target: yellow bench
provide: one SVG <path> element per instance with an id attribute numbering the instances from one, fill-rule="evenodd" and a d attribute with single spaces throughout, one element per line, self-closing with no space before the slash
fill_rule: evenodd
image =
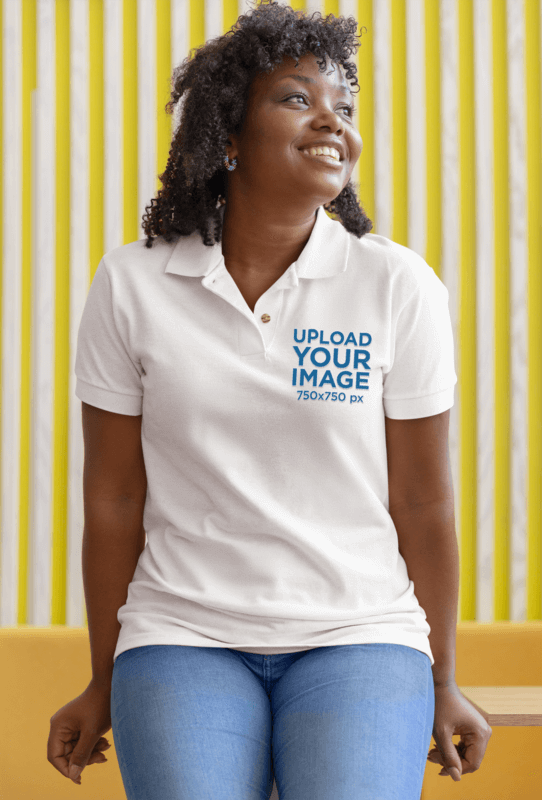
<path id="1" fill-rule="evenodd" d="M 19 626 L 0 630 L 0 799 L 7 800 L 126 800 L 115 753 L 112 730 L 106 735 L 113 746 L 106 753 L 109 762 L 84 769 L 81 786 L 77 786 L 57 772 L 48 762 L 46 750 L 50 718 L 58 709 L 83 691 L 91 677 L 90 649 L 87 628 Z M 427 761 L 421 800 L 540 800 L 542 792 L 542 731 L 539 712 L 533 704 L 535 697 L 522 699 L 521 694 L 527 687 L 540 687 L 542 674 L 542 622 L 505 622 L 489 623 L 463 622 L 458 624 L 456 681 L 459 687 L 487 714 L 493 733 L 480 769 L 456 782 L 449 777 L 439 777 L 440 766 Z M 492 687 L 500 687 L 493 697 L 486 692 Z"/>

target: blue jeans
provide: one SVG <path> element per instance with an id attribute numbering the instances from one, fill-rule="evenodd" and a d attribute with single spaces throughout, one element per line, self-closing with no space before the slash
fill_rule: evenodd
<path id="1" fill-rule="evenodd" d="M 112 680 L 111 719 L 117 757 L 128 800 L 269 800 L 275 778 L 280 800 L 416 800 L 420 798 L 433 725 L 435 700 L 431 662 L 427 655 L 410 647 L 382 642 L 322 647 L 300 652 L 268 655 L 252 654 L 226 648 L 152 644 L 123 651 L 115 661 Z"/>

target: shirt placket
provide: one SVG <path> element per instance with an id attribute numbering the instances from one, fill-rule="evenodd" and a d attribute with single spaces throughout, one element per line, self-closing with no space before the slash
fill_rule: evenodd
<path id="1" fill-rule="evenodd" d="M 231 275 L 226 269 L 224 264 L 203 279 L 203 285 L 211 291 L 226 300 L 240 312 L 237 322 L 239 352 L 241 356 L 262 356 L 268 359 L 268 352 L 272 344 L 279 322 L 284 290 L 291 288 L 298 285 L 298 280 L 294 269 L 290 268 L 257 300 L 253 313 L 248 306 Z"/>

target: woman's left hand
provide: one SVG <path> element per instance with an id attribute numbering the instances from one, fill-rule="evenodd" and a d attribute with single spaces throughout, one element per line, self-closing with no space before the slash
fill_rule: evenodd
<path id="1" fill-rule="evenodd" d="M 456 683 L 452 682 L 446 685 L 435 686 L 435 714 L 432 734 L 437 746 L 429 751 L 428 760 L 441 764 L 443 768 L 438 775 L 451 775 L 455 780 L 459 780 L 462 774 L 474 772 L 480 767 L 492 730 L 483 716 L 461 692 Z M 452 737 L 455 733 L 460 735 L 459 744 L 454 744 Z M 457 777 L 453 774 L 457 771 Z"/>

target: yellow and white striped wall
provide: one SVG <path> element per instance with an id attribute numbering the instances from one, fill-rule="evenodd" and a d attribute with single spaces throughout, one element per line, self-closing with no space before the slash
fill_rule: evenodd
<path id="1" fill-rule="evenodd" d="M 355 16 L 363 32 L 357 59 L 360 88 L 356 120 L 365 144 L 353 178 L 359 185 L 360 200 L 374 224 L 373 231 L 411 248 L 425 258 L 449 289 L 458 381 L 449 430 L 461 564 L 459 620 L 542 620 L 542 269 L 541 0 L 293 0 L 293 8 Z M 159 187 L 158 175 L 166 166 L 173 121 L 165 112 L 172 68 L 206 40 L 226 32 L 250 5 L 227 0 L 0 0 L 0 144 L 3 164 L 0 203 L 1 265 L 0 626 L 86 625 L 81 556 L 84 519 L 82 485 L 84 454 L 80 402 L 75 395 L 75 339 L 89 286 L 103 252 L 142 237 L 141 217 Z"/>

